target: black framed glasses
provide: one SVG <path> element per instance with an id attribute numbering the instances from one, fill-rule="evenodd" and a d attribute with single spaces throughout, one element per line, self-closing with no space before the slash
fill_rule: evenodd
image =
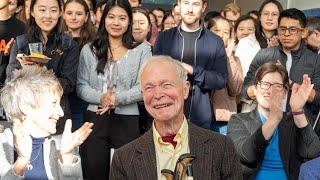
<path id="1" fill-rule="evenodd" d="M 278 33 L 279 35 L 283 35 L 288 31 L 290 35 L 294 35 L 301 31 L 302 29 L 303 28 L 299 28 L 292 26 L 293 27 L 288 27 L 280 26 L 278 29 Z"/>
<path id="2" fill-rule="evenodd" d="M 270 89 L 271 86 L 277 90 L 279 90 L 279 91 L 284 89 L 285 85 L 284 87 L 284 84 L 276 83 L 272 83 L 264 81 L 261 81 L 257 84 L 259 85 L 261 89 L 266 90 Z"/>

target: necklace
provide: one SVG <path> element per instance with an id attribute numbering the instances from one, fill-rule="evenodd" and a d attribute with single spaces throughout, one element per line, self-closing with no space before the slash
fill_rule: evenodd
<path id="1" fill-rule="evenodd" d="M 39 148 L 38 152 L 35 158 L 28 162 L 28 165 L 26 167 L 28 171 L 29 169 L 29 171 L 33 169 L 33 165 L 31 163 L 37 159 L 39 155 L 42 148 L 43 147 Z"/>
<path id="2" fill-rule="evenodd" d="M 114 47 L 114 48 L 110 46 L 110 50 L 113 51 L 114 51 L 120 48 L 121 46 L 122 48 L 122 45 L 118 45 L 120 46 Z"/>

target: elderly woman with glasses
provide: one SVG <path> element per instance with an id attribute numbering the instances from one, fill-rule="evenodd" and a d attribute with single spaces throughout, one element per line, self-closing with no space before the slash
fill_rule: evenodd
<path id="1" fill-rule="evenodd" d="M 57 179 L 61 180 L 76 179 L 82 179 L 81 162 L 79 157 L 74 154 L 75 149 L 86 140 L 92 130 L 93 123 L 86 123 L 78 130 L 72 133 L 71 130 L 71 120 L 67 120 L 65 126 L 61 141 L 56 140 L 52 135 L 56 133 L 56 125 L 58 120 L 64 114 L 60 105 L 60 101 L 63 91 L 58 79 L 52 71 L 48 70 L 44 67 L 33 65 L 14 72 L 12 79 L 2 88 L 0 99 L 6 114 L 8 120 L 13 123 L 13 127 L 5 129 L 0 134 L 0 179 L 4 180 L 23 179 Z"/>
<path id="2" fill-rule="evenodd" d="M 289 81 L 288 74 L 285 67 L 272 63 L 266 63 L 257 70 L 254 83 L 254 90 L 256 98 L 258 104 L 256 109 L 248 113 L 242 113 L 233 115 L 230 119 L 228 126 L 227 134 L 233 141 L 240 157 L 243 167 L 243 175 L 244 179 L 255 179 L 259 180 L 266 179 L 298 179 L 300 165 L 302 160 L 315 158 L 320 155 L 320 143 L 319 139 L 306 118 L 303 108 L 313 87 L 310 79 L 307 74 L 303 76 L 303 81 L 301 85 L 293 84 L 291 91 L 290 89 L 291 96 L 289 101 L 291 112 L 284 112 L 283 107 L 285 107 L 285 101 L 289 88 Z"/>

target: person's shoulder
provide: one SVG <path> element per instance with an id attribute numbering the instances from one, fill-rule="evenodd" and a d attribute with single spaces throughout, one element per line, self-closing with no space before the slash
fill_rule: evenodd
<path id="1" fill-rule="evenodd" d="M 127 156 L 133 155 L 133 152 L 137 150 L 137 148 L 140 148 L 141 146 L 145 146 L 147 142 L 152 141 L 153 141 L 152 136 L 152 131 L 149 130 L 149 131 L 145 133 L 145 134 L 134 140 L 128 143 L 116 150 L 116 153 Z M 151 132 L 151 136 L 150 134 Z"/>
<path id="2" fill-rule="evenodd" d="M 144 41 L 144 42 L 141 43 L 134 48 L 135 49 L 139 51 L 151 51 L 151 44 L 149 44 L 149 43 Z"/>
<path id="3" fill-rule="evenodd" d="M 160 32 L 158 36 L 161 38 L 159 39 L 168 40 L 174 40 L 171 38 L 177 35 L 177 32 L 179 32 L 179 27 L 173 27 L 175 28 L 171 28 L 167 30 L 165 30 L 161 32 Z"/>
<path id="4" fill-rule="evenodd" d="M 211 130 L 205 129 L 197 126 L 191 123 L 189 123 L 190 128 L 190 132 L 188 133 L 196 138 L 206 140 L 211 140 L 209 139 L 216 141 L 226 141 L 226 136 L 222 135 Z"/>

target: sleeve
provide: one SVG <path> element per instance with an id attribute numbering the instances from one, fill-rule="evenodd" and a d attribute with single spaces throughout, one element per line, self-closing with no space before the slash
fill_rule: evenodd
<path id="1" fill-rule="evenodd" d="M 232 54 L 230 58 L 228 58 L 228 76 L 227 87 L 229 95 L 233 97 L 238 96 L 242 91 L 242 87 L 244 79 L 243 77 L 243 73 L 240 61 L 238 58 L 233 55 Z"/>
<path id="2" fill-rule="evenodd" d="M 256 164 L 262 161 L 263 159 L 265 150 L 269 143 L 264 137 L 262 133 L 262 126 L 259 127 L 255 132 L 251 134 L 247 128 L 245 126 L 241 119 L 238 115 L 234 114 L 236 115 L 232 115 L 228 124 L 227 135 L 231 138 L 240 157 L 241 162 L 244 164 L 252 165 L 250 164 Z"/>
<path id="3" fill-rule="evenodd" d="M 217 89 L 221 89 L 225 87 L 227 82 L 227 58 L 224 46 L 222 40 L 218 40 L 217 47 L 215 55 L 209 60 L 213 62 L 212 63 L 210 70 L 205 70 L 203 67 L 197 66 L 194 67 L 193 74 L 195 82 L 195 86 L 196 85 L 202 89 L 210 90 Z"/>
<path id="4" fill-rule="evenodd" d="M 320 142 L 319 138 L 315 132 L 310 124 L 309 123 L 306 127 L 298 129 L 297 140 L 297 147 L 298 155 L 303 158 L 306 159 L 312 159 L 318 157 L 320 154 Z"/>
<path id="5" fill-rule="evenodd" d="M 316 92 L 315 98 L 314 99 L 312 103 L 318 106 L 320 106 L 320 55 L 317 55 L 316 66 L 315 71 L 317 71 L 313 74 L 315 74 L 315 77 L 312 78 L 312 83 L 314 84 L 314 88 Z"/>
<path id="6" fill-rule="evenodd" d="M 162 54 L 162 49 L 161 45 L 163 37 L 163 32 L 161 32 L 157 37 L 156 41 L 153 47 L 153 55 L 162 55 L 163 53 Z"/>
<path id="7" fill-rule="evenodd" d="M 14 43 L 10 53 L 9 63 L 6 69 L 6 82 L 10 81 L 12 77 L 13 73 L 13 71 L 17 69 L 21 69 L 21 65 L 19 61 L 16 59 L 18 52 L 18 45 L 17 43 L 18 39 L 16 39 L 16 41 Z"/>
<path id="8" fill-rule="evenodd" d="M 255 74 L 258 68 L 266 61 L 266 57 L 264 55 L 263 50 L 259 50 L 255 57 L 254 58 L 251 63 L 248 71 L 245 77 L 243 87 L 243 97 L 247 98 L 245 99 L 250 99 L 248 95 L 247 94 L 247 90 L 250 86 L 254 84 L 254 82 Z"/>
<path id="9" fill-rule="evenodd" d="M 6 172 L 2 178 L 0 175 L 0 179 L 3 180 L 23 180 L 24 178 L 24 176 L 20 176 L 16 174 L 15 173 L 12 167 L 7 172 L 7 174 Z"/>
<path id="10" fill-rule="evenodd" d="M 88 44 L 83 47 L 83 48 L 80 54 L 78 72 L 77 79 L 77 83 L 76 87 L 77 93 L 78 94 L 80 98 L 89 103 L 94 104 L 100 104 L 100 99 L 103 93 L 102 91 L 92 88 L 90 84 L 90 74 L 92 66 L 90 63 L 94 58 L 94 57 L 92 53 Z"/>
<path id="11" fill-rule="evenodd" d="M 83 179 L 82 176 L 81 160 L 79 156 L 74 155 L 73 158 L 75 163 L 68 165 L 62 164 L 60 160 L 58 160 L 60 170 L 62 173 L 63 179 L 68 180 L 74 180 Z"/>
<path id="12" fill-rule="evenodd" d="M 124 168 L 123 166 L 120 158 L 121 156 L 118 151 L 115 151 L 114 155 L 113 156 L 111 165 L 110 169 L 109 178 L 111 180 L 123 180 L 128 179 L 130 178 L 126 177 Z"/>
<path id="13" fill-rule="evenodd" d="M 140 86 L 140 82 L 139 71 L 142 65 L 148 58 L 152 56 L 151 49 L 149 45 L 148 48 L 143 48 L 141 52 L 141 54 L 139 58 L 139 65 L 137 71 L 137 79 L 135 80 L 135 84 L 131 88 L 127 90 L 121 91 L 116 92 L 116 105 L 124 105 L 134 103 L 142 100 L 142 98 Z M 141 48 L 140 46 L 139 48 Z"/>
<path id="14" fill-rule="evenodd" d="M 67 54 L 65 55 L 63 60 L 63 64 L 61 67 L 58 78 L 60 82 L 63 89 L 63 93 L 66 95 L 72 92 L 76 83 L 77 77 L 77 70 L 79 62 L 79 48 L 76 44 L 72 44 L 74 45 L 69 49 Z"/>
<path id="15" fill-rule="evenodd" d="M 239 158 L 237 154 L 234 146 L 230 138 L 228 137 L 226 137 L 226 144 L 225 142 L 223 161 L 221 173 L 221 179 L 232 180 L 237 180 L 242 179 L 242 175 L 241 164 Z"/>

